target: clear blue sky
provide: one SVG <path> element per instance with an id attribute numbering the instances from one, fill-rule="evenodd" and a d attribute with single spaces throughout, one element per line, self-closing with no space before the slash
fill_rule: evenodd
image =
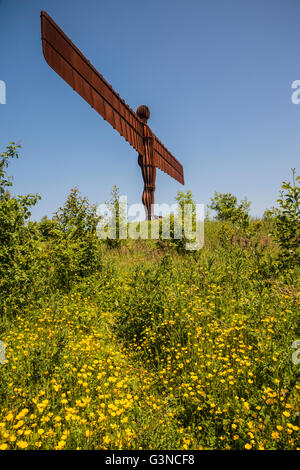
<path id="1" fill-rule="evenodd" d="M 42 199 L 32 213 L 35 219 L 51 214 L 64 202 L 70 188 L 76 186 L 93 202 L 101 203 L 108 198 L 114 183 L 128 196 L 129 203 L 140 202 L 143 185 L 136 151 L 47 65 L 42 54 L 40 27 L 40 10 L 46 10 L 93 64 L 134 110 L 141 104 L 147 104 L 151 109 L 150 127 L 184 166 L 186 189 L 191 189 L 197 202 L 207 204 L 214 191 L 231 192 L 240 198 L 247 196 L 252 203 L 252 215 L 259 216 L 275 203 L 283 179 L 289 179 L 292 166 L 299 169 L 300 141 L 300 106 L 291 103 L 292 82 L 300 78 L 300 0 L 152 0 L 148 2 L 133 0 L 0 0 L 0 80 L 5 80 L 7 88 L 7 105 L 0 105 L 0 152 L 11 141 L 22 142 L 21 158 L 11 165 L 9 173 L 14 175 L 14 192 L 18 194 L 41 193 Z M 156 203 L 173 203 L 177 192 L 184 187 L 158 170 L 157 180 Z"/>

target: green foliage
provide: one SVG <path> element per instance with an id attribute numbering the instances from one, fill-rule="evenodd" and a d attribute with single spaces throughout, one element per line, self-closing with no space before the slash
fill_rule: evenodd
<path id="1" fill-rule="evenodd" d="M 171 241 L 162 251 L 153 240 L 131 240 L 120 251 L 96 238 L 96 227 L 99 219 L 95 208 L 74 188 L 53 219 L 44 218 L 38 223 L 29 221 L 31 208 L 39 198 L 33 195 L 13 197 L 7 192 L 12 183 L 6 172 L 9 159 L 17 157 L 17 147 L 12 143 L 0 157 L 0 336 L 6 347 L 6 364 L 0 364 L 0 449 L 178 449 L 182 450 L 205 449 L 299 449 L 299 365 L 293 363 L 291 345 L 300 336 L 299 315 L 299 267 L 296 263 L 299 220 L 299 195 L 298 178 L 293 177 L 293 183 L 284 183 L 277 212 L 257 221 L 247 219 L 248 202 L 238 203 L 232 195 L 220 195 L 212 199 L 220 212 L 220 220 L 205 222 L 205 246 L 191 256 L 185 256 L 181 243 L 176 237 L 176 220 L 182 213 L 171 215 Z M 179 192 L 176 199 L 182 210 L 188 202 L 194 205 L 192 194 Z M 111 207 L 119 209 L 120 198 L 116 186 L 112 191 Z M 285 270 L 277 269 L 277 251 L 288 260 Z"/>
<path id="2" fill-rule="evenodd" d="M 17 149 L 20 148 L 20 145 L 17 145 L 13 142 L 6 147 L 6 151 L 0 154 L 0 198 L 2 199 L 4 196 L 6 192 L 8 187 L 12 186 L 12 184 L 11 177 L 8 176 L 6 170 L 9 164 L 10 159 L 16 158 L 16 160 L 19 156 Z"/>
<path id="3" fill-rule="evenodd" d="M 63 207 L 60 208 L 55 214 L 54 220 L 58 223 L 58 228 L 67 238 L 77 239 L 85 237 L 88 234 L 95 234 L 97 225 L 100 219 L 100 218 L 97 214 L 97 210 L 96 206 L 89 203 L 86 197 L 81 197 L 78 188 L 72 188 Z"/>
<path id="4" fill-rule="evenodd" d="M 278 273 L 271 278 L 261 269 L 260 260 L 265 241 L 264 226 L 257 220 L 251 227 L 251 238 L 239 238 L 239 233 L 230 225 L 232 231 L 230 241 L 225 245 L 218 242 L 218 227 L 225 227 L 223 222 L 210 222 L 206 227 L 206 244 L 197 257 L 192 258 L 169 252 L 149 263 L 145 260 L 127 266 L 127 274 L 116 273 L 106 292 L 106 298 L 113 309 L 114 330 L 120 342 L 124 344 L 131 359 L 157 377 L 157 390 L 168 400 L 169 406 L 175 405 L 175 419 L 192 448 L 229 449 L 261 448 L 270 449 L 290 448 L 296 445 L 297 438 L 288 438 L 283 429 L 298 429 L 297 398 L 297 368 L 292 364 L 290 346 L 299 333 L 299 321 L 296 304 L 300 300 L 296 290 L 297 274 L 292 272 L 289 278 Z M 105 301 L 103 308 L 108 309 Z"/>
<path id="5" fill-rule="evenodd" d="M 57 232 L 58 226 L 58 221 L 54 219 L 50 219 L 46 216 L 44 216 L 38 224 L 38 229 L 43 240 L 47 240 L 55 238 Z"/>
<path id="6" fill-rule="evenodd" d="M 216 219 L 222 221 L 229 221 L 238 225 L 244 228 L 248 227 L 249 223 L 249 216 L 250 202 L 245 198 L 238 203 L 237 197 L 229 193 L 221 193 L 215 192 L 214 196 L 211 200 L 211 203 L 208 207 L 213 210 L 217 213 Z"/>
<path id="7" fill-rule="evenodd" d="M 271 213 L 273 217 L 274 228 L 272 232 L 275 239 L 278 243 L 280 247 L 279 260 L 281 267 L 290 267 L 294 265 L 299 265 L 300 257 L 300 215 L 299 211 L 300 193 L 300 188 L 299 184 L 300 176 L 296 177 L 295 174 L 295 169 L 292 169 L 292 182 L 288 182 L 284 181 L 282 185 L 282 190 L 279 198 L 277 201 L 279 204 L 279 209 L 274 209 Z"/>
<path id="8" fill-rule="evenodd" d="M 124 209 L 121 203 L 120 199 L 119 188 L 115 185 L 114 185 L 111 192 L 111 196 L 110 200 L 106 204 L 107 208 L 110 212 L 111 216 L 111 220 L 114 233 L 114 238 L 109 236 L 106 240 L 107 246 L 111 248 L 119 248 L 124 242 L 122 238 L 120 238 L 121 224 L 127 231 L 126 221 L 125 223 L 123 211 Z"/>
<path id="9" fill-rule="evenodd" d="M 51 288 L 70 290 L 78 278 L 83 278 L 91 275 L 101 268 L 101 257 L 99 249 L 99 241 L 96 234 L 96 228 L 100 218 L 97 214 L 97 210 L 95 205 L 91 205 L 86 198 L 81 196 L 77 188 L 72 188 L 64 205 L 56 213 L 53 221 L 43 219 L 40 224 L 40 231 L 48 240 L 48 258 Z"/>
<path id="10" fill-rule="evenodd" d="M 181 210 L 181 215 L 182 213 L 183 215 L 185 206 L 190 205 L 192 206 L 192 213 L 195 219 L 196 208 L 194 198 L 191 190 L 187 190 L 186 192 L 182 191 L 178 191 L 177 195 L 175 198 L 178 204 L 179 209 Z"/>
<path id="11" fill-rule="evenodd" d="M 186 244 L 195 240 L 194 235 L 196 228 L 196 206 L 191 189 L 184 192 L 179 190 L 175 199 L 177 201 L 178 207 L 177 213 L 172 213 L 159 221 L 159 246 L 167 246 L 168 248 L 173 247 L 179 252 L 192 254 L 190 250 L 186 250 Z M 165 234 L 163 228 L 165 223 L 166 228 L 170 227 L 170 238 L 165 240 Z"/>
<path id="12" fill-rule="evenodd" d="M 33 226 L 27 223 L 31 214 L 30 210 L 37 202 L 41 196 L 31 194 L 24 196 L 12 197 L 7 189 L 13 185 L 11 179 L 7 174 L 6 170 L 9 164 L 10 159 L 18 158 L 17 148 L 21 147 L 11 143 L 0 156 L 0 293 L 0 298 L 1 302 L 0 313 L 6 313 L 8 307 L 12 305 L 19 306 L 26 302 L 26 297 L 32 289 L 32 281 L 37 272 L 37 234 Z"/>

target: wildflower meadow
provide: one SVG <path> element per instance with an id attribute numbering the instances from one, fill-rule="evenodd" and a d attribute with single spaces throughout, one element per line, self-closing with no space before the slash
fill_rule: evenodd
<path id="1" fill-rule="evenodd" d="M 239 201 L 230 194 L 214 194 L 211 207 L 216 216 L 205 219 L 205 243 L 201 250 L 186 252 L 180 240 L 99 240 L 96 234 L 97 210 L 75 187 L 64 204 L 51 219 L 45 218 L 38 222 L 30 219 L 30 208 L 39 201 L 39 195 L 14 196 L 7 170 L 10 159 L 18 157 L 19 148 L 11 143 L 1 155 L 0 176 L 0 339 L 5 344 L 5 358 L 0 365 L 0 449 L 52 449 L 100 449 L 137 450 L 148 449 L 291 450 L 300 449 L 299 365 L 292 344 L 300 339 L 299 316 L 299 179 L 293 171 L 292 181 L 283 183 L 276 209 L 271 209 L 259 220 L 250 219 L 248 201 Z M 111 204 L 118 204 L 118 193 L 114 188 Z M 179 202 L 185 199 L 178 194 Z"/>

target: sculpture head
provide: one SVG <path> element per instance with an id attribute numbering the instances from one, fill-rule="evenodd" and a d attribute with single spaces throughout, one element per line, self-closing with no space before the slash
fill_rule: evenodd
<path id="1" fill-rule="evenodd" d="M 137 108 L 136 113 L 141 120 L 146 123 L 150 117 L 150 109 L 145 105 L 141 105 Z"/>

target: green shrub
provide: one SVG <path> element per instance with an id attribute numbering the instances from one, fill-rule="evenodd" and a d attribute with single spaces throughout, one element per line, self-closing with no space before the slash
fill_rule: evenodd
<path id="1" fill-rule="evenodd" d="M 179 190 L 175 199 L 177 201 L 178 207 L 177 213 L 173 213 L 159 220 L 159 240 L 158 244 L 160 247 L 165 246 L 169 248 L 175 248 L 178 252 L 191 254 L 193 252 L 186 249 L 186 244 L 195 241 L 194 235 L 196 228 L 196 206 L 191 189 L 184 192 Z M 168 239 L 165 238 L 165 234 L 163 229 L 164 223 L 166 227 L 170 226 L 170 234 Z M 187 209 L 188 205 L 190 209 Z"/>
<path id="2" fill-rule="evenodd" d="M 249 211 L 251 203 L 245 198 L 238 203 L 237 197 L 229 193 L 221 193 L 215 192 L 214 196 L 211 200 L 212 202 L 208 207 L 213 210 L 217 213 L 216 219 L 222 221 L 229 221 L 239 225 L 244 228 L 248 227 L 249 223 Z"/>
<path id="3" fill-rule="evenodd" d="M 38 273 L 38 234 L 35 225 L 27 222 L 31 214 L 30 210 L 37 202 L 41 196 L 31 194 L 24 196 L 12 197 L 7 188 L 12 186 L 11 178 L 7 176 L 6 170 L 8 166 L 10 159 L 18 158 L 18 153 L 17 149 L 21 147 L 11 143 L 0 156 L 0 290 L 1 292 L 0 297 L 1 303 L 0 310 L 1 314 L 6 313 L 11 306 L 17 307 L 24 304 L 27 300 L 27 297 L 32 290 L 32 284 Z"/>
<path id="4" fill-rule="evenodd" d="M 123 207 L 120 200 L 119 189 L 116 185 L 114 185 L 111 192 L 111 196 L 110 201 L 106 202 L 106 208 L 110 211 L 113 224 L 115 228 L 115 238 L 108 237 L 104 240 L 109 248 L 118 248 L 125 242 L 121 237 L 120 239 L 121 224 L 124 224 L 124 220 Z"/>
<path id="5" fill-rule="evenodd" d="M 300 176 L 296 177 L 295 174 L 295 169 L 292 169 L 292 183 L 284 181 L 282 185 L 282 190 L 279 198 L 277 201 L 279 204 L 279 208 L 272 210 L 274 226 L 272 232 L 273 236 L 280 246 L 279 259 L 280 266 L 287 267 L 295 265 L 299 265 L 300 256 L 300 252 L 299 248 L 300 244 L 299 206 L 300 196 L 300 188 L 299 184 Z"/>
<path id="6" fill-rule="evenodd" d="M 78 278 L 83 278 L 91 275 L 101 268 L 100 242 L 96 234 L 96 229 L 99 218 L 97 214 L 96 206 L 89 203 L 87 198 L 81 197 L 77 188 L 72 188 L 64 205 L 55 214 L 53 221 L 43 220 L 40 224 L 40 229 L 48 241 L 47 245 L 48 255 L 49 271 L 50 275 L 49 280 L 52 289 L 59 288 L 70 290 Z"/>

